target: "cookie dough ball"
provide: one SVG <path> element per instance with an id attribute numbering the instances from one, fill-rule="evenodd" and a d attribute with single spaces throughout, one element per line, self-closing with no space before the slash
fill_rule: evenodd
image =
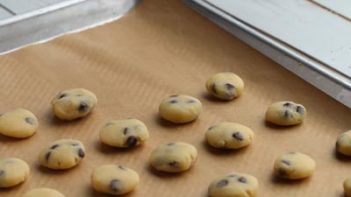
<path id="1" fill-rule="evenodd" d="M 185 95 L 173 95 L 168 97 L 163 100 L 159 107 L 159 113 L 162 118 L 174 123 L 185 123 L 193 121 L 198 118 L 202 110 L 202 106 L 201 102 L 197 99 L 191 96 Z"/>
<path id="2" fill-rule="evenodd" d="M 209 93 L 215 97 L 219 99 L 226 100 L 232 100 L 237 97 L 239 97 L 242 93 L 244 89 L 244 83 L 242 79 L 237 75 L 233 73 L 229 72 L 223 72 L 225 73 L 220 73 L 216 74 L 209 79 L 208 79 L 206 83 L 206 87 Z"/>
<path id="3" fill-rule="evenodd" d="M 114 120 L 109 122 L 101 129 L 100 134 L 100 140 L 105 144 L 116 147 L 125 148 L 129 148 L 137 146 L 144 143 L 149 137 L 149 133 L 147 128 L 144 123 L 139 120 L 135 119 L 127 119 L 123 120 Z"/>
<path id="4" fill-rule="evenodd" d="M 308 155 L 296 152 L 289 152 L 278 157 L 275 162 L 274 165 L 274 171 L 276 175 L 282 178 L 289 179 L 293 180 L 306 178 L 312 175 L 314 172 L 316 165 L 314 160 L 309 156 Z"/>
<path id="5" fill-rule="evenodd" d="M 227 122 L 222 122 L 220 123 L 210 127 L 205 134 L 207 142 L 212 146 L 216 148 L 227 149 L 237 149 L 245 147 L 251 144 L 252 141 L 254 137 L 254 135 L 253 131 L 249 128 L 243 125 L 237 123 Z"/>
<path id="6" fill-rule="evenodd" d="M 30 171 L 30 169 L 27 163 L 20 159 L 16 158 L 0 158 L 0 188 L 7 188 L 15 186 L 23 182 L 28 178 Z"/>
<path id="7" fill-rule="evenodd" d="M 49 188 L 35 188 L 37 189 L 33 189 L 26 193 L 25 193 L 23 197 L 65 197 L 64 195 L 57 191 Z"/>
<path id="8" fill-rule="evenodd" d="M 208 193 L 210 197 L 255 197 L 259 186 L 257 179 L 253 176 L 247 174 L 239 173 L 233 173 L 231 174 L 226 176 L 218 179 L 212 182 L 210 185 L 208 189 Z"/>
<path id="9" fill-rule="evenodd" d="M 281 101 L 279 102 L 274 103 L 267 109 L 266 114 L 266 121 L 270 122 L 277 125 L 286 126 L 296 125 L 302 123 L 304 120 L 306 116 L 307 112 L 304 106 L 300 104 L 295 103 L 291 101 Z"/>
<path id="10" fill-rule="evenodd" d="M 343 183 L 344 191 L 345 196 L 347 197 L 351 197 L 351 178 L 347 178 Z"/>
<path id="11" fill-rule="evenodd" d="M 51 102 L 54 114 L 60 119 L 65 120 L 71 120 L 83 117 L 88 115 L 93 109 L 97 103 L 97 99 L 94 93 L 93 93 L 88 90 L 81 88 L 77 88 L 79 89 L 73 89 L 65 90 L 60 92 L 55 96 Z"/>
<path id="12" fill-rule="evenodd" d="M 68 169 L 73 167 L 79 164 L 81 160 L 85 157 L 85 150 L 84 146 L 80 141 L 71 139 L 63 139 L 54 142 L 44 149 L 42 151 L 39 156 L 39 161 L 42 166 L 52 169 L 59 170 Z"/>
<path id="13" fill-rule="evenodd" d="M 5 113 L 0 116 L 0 134 L 10 137 L 19 138 L 26 138 L 31 136 L 37 131 L 39 124 L 38 125 L 38 120 L 35 115 L 31 112 L 25 109 L 20 109 L 22 108 L 11 111 Z"/>
<path id="14" fill-rule="evenodd" d="M 174 173 L 182 172 L 187 170 L 191 168 L 194 164 L 197 158 L 198 153 L 195 147 L 189 144 L 181 142 L 170 143 L 161 145 L 154 149 L 150 156 L 150 163 L 153 168 L 159 171 Z"/>
<path id="15" fill-rule="evenodd" d="M 337 139 L 336 146 L 336 150 L 337 152 L 347 156 L 351 156 L 351 130 L 346 132 L 345 132 L 339 135 Z"/>
<path id="16" fill-rule="evenodd" d="M 102 193 L 114 195 L 122 195 L 130 192 L 135 189 L 139 182 L 139 175 L 133 170 L 124 166 L 111 164 L 112 165 L 103 165 L 96 168 L 94 170 L 91 177 L 91 183 L 94 189 L 95 190 Z"/>

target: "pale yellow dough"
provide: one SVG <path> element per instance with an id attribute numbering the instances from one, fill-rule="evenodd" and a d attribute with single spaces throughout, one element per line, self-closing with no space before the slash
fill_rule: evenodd
<path id="1" fill-rule="evenodd" d="M 78 88 L 76 89 L 70 89 L 59 92 L 52 100 L 51 102 L 53 111 L 56 116 L 60 119 L 65 120 L 71 120 L 83 117 L 88 115 L 93 109 L 97 103 L 97 99 L 95 95 L 95 94 L 88 90 L 82 88 Z"/>
<path id="2" fill-rule="evenodd" d="M 251 144 L 252 141 L 254 137 L 254 135 L 253 131 L 249 128 L 245 126 L 238 123 L 228 122 L 222 122 L 212 126 L 207 130 L 205 135 L 206 137 L 206 141 L 212 146 L 216 148 L 227 149 L 237 149 L 245 147 Z"/>
<path id="3" fill-rule="evenodd" d="M 239 97 L 242 93 L 244 89 L 244 83 L 242 79 L 237 75 L 233 73 L 229 72 L 225 72 L 221 73 L 218 73 L 213 76 L 209 79 L 208 79 L 206 83 L 206 87 L 209 93 L 215 97 L 224 100 L 232 100 L 237 97 Z"/>
<path id="4" fill-rule="evenodd" d="M 84 146 L 80 141 L 71 139 L 61 139 L 63 140 L 58 140 L 50 144 L 49 146 L 42 150 L 39 156 L 39 161 L 42 166 L 52 169 L 59 170 L 68 169 L 73 167 L 79 164 L 81 160 L 85 157 L 85 150 Z"/>
<path id="5" fill-rule="evenodd" d="M 24 161 L 20 159 L 16 158 L 0 158 L 0 188 L 7 188 L 15 186 L 27 180 L 28 177 L 30 173 L 30 169 L 27 163 Z"/>
<path id="6" fill-rule="evenodd" d="M 120 165 L 111 164 L 109 165 L 102 165 L 94 169 L 91 178 L 91 182 L 92 186 L 96 191 L 107 194 L 116 195 L 122 195 L 128 193 L 132 191 L 136 188 L 139 183 L 139 175 L 133 170 L 127 167 Z"/>
<path id="7" fill-rule="evenodd" d="M 305 154 L 297 152 L 290 152 L 280 156 L 275 160 L 274 167 L 274 171 L 277 176 L 287 179 L 291 179 L 293 180 L 306 178 L 310 176 L 314 173 L 316 166 L 316 164 L 314 160 L 309 156 Z"/>
<path id="8" fill-rule="evenodd" d="M 277 125 L 284 126 L 288 126 L 295 125 L 299 124 L 303 122 L 307 114 L 307 112 L 304 106 L 300 104 L 295 103 L 291 101 L 281 101 L 279 102 L 274 103 L 270 106 L 269 106 L 266 112 L 266 121 L 270 122 Z"/>
<path id="9" fill-rule="evenodd" d="M 159 107 L 159 113 L 162 118 L 174 123 L 187 123 L 193 121 L 198 118 L 202 110 L 202 105 L 200 101 L 198 99 L 191 96 L 185 95 L 173 95 L 164 99 L 161 103 Z"/>
<path id="10" fill-rule="evenodd" d="M 211 197 L 254 197 L 256 196 L 259 185 L 257 179 L 253 176 L 247 174 L 241 173 L 233 173 L 231 174 L 221 178 L 217 179 L 211 183 L 208 189 L 208 195 Z"/>
<path id="11" fill-rule="evenodd" d="M 123 120 L 114 120 L 107 123 L 105 125 L 100 131 L 100 140 L 105 144 L 116 147 L 125 148 L 129 148 L 137 146 L 144 143 L 149 137 L 149 133 L 147 128 L 144 123 L 139 120 L 135 119 L 127 119 Z"/>
<path id="12" fill-rule="evenodd" d="M 181 142 L 175 142 L 171 143 L 163 144 L 154 149 L 150 156 L 150 163 L 153 168 L 159 171 L 174 173 L 182 172 L 190 169 L 194 164 L 197 158 L 198 154 L 196 148 L 192 145 L 187 143 Z"/>
<path id="13" fill-rule="evenodd" d="M 23 197 L 65 197 L 64 195 L 57 191 L 49 188 L 37 188 L 33 189 L 24 194 Z"/>
<path id="14" fill-rule="evenodd" d="M 347 156 L 351 156 L 351 130 L 348 131 L 343 133 L 339 135 L 336 144 L 336 148 L 337 152 L 341 153 L 342 154 Z"/>
<path id="15" fill-rule="evenodd" d="M 37 117 L 31 112 L 25 109 L 20 108 L 15 110 L 11 111 L 5 113 L 0 116 L 0 134 L 10 137 L 19 138 L 26 138 L 31 136 L 37 131 L 38 127 L 39 126 Z"/>

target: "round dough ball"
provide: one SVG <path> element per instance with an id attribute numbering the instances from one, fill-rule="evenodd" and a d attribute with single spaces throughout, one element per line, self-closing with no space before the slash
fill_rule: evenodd
<path id="1" fill-rule="evenodd" d="M 247 174 L 239 173 L 233 173 L 231 174 L 226 176 L 218 179 L 212 182 L 209 187 L 208 189 L 208 193 L 210 197 L 255 197 L 257 193 L 258 187 L 259 185 L 257 179 L 253 176 Z"/>
<path id="2" fill-rule="evenodd" d="M 65 197 L 64 195 L 57 191 L 49 188 L 36 188 L 34 189 L 33 189 L 24 194 L 24 196 L 22 197 Z"/>
<path id="3" fill-rule="evenodd" d="M 91 178 L 91 183 L 94 189 L 95 190 L 102 193 L 114 195 L 122 195 L 130 192 L 135 189 L 139 182 L 139 175 L 133 170 L 124 166 L 111 164 L 112 165 L 102 165 L 94 169 Z"/>
<path id="4" fill-rule="evenodd" d="M 20 159 L 16 158 L 0 158 L 0 188 L 7 188 L 15 186 L 23 182 L 28 178 L 30 171 L 28 164 L 24 161 Z"/>
<path id="5" fill-rule="evenodd" d="M 174 123 L 187 123 L 193 121 L 198 118 L 202 110 L 202 106 L 201 102 L 197 99 L 191 96 L 185 95 L 173 95 L 164 99 L 161 103 L 159 107 L 159 113 L 162 118 Z"/>
<path id="6" fill-rule="evenodd" d="M 191 168 L 194 164 L 197 158 L 198 154 L 196 148 L 192 145 L 187 143 L 181 142 L 175 142 L 173 143 L 163 144 L 154 149 L 150 156 L 150 163 L 153 168 L 159 171 L 174 173 L 182 172 L 187 170 Z"/>
<path id="7" fill-rule="evenodd" d="M 345 132 L 339 135 L 336 144 L 336 148 L 337 152 L 347 156 L 351 156 L 351 130 L 346 132 Z"/>
<path id="8" fill-rule="evenodd" d="M 245 147 L 251 144 L 252 141 L 254 137 L 254 135 L 253 131 L 249 128 L 243 125 L 237 123 L 227 122 L 222 122 L 220 123 L 210 127 L 206 132 L 205 136 L 206 136 L 207 143 L 216 148 L 227 149 L 237 149 Z"/>
<path id="9" fill-rule="evenodd" d="M 83 117 L 88 115 L 93 109 L 97 103 L 97 99 L 95 95 L 95 94 L 88 90 L 81 88 L 76 88 L 78 89 L 73 89 L 65 90 L 60 92 L 53 98 L 51 102 L 54 114 L 60 119 L 65 120 L 71 120 Z"/>
<path id="10" fill-rule="evenodd" d="M 274 171 L 277 176 L 287 179 L 289 179 L 293 180 L 306 178 L 312 175 L 314 172 L 316 165 L 314 160 L 309 156 L 308 155 L 297 152 L 289 152 L 278 157 L 275 162 L 274 165 Z"/>
<path id="11" fill-rule="evenodd" d="M 345 196 L 347 197 L 351 197 L 351 178 L 347 178 L 343 183 L 344 191 Z"/>
<path id="12" fill-rule="evenodd" d="M 219 99 L 226 100 L 232 100 L 237 97 L 239 97 L 242 93 L 244 89 L 244 83 L 242 79 L 237 75 L 233 73 L 229 72 L 222 72 L 224 73 L 220 73 L 216 74 L 209 79 L 208 79 L 206 83 L 206 87 L 209 93 L 215 97 Z"/>
<path id="13" fill-rule="evenodd" d="M 100 131 L 100 140 L 105 144 L 116 147 L 125 148 L 129 148 L 137 146 L 144 143 L 149 137 L 149 133 L 147 128 L 144 123 L 139 120 L 135 119 L 126 119 L 124 120 L 114 120 L 107 123 Z"/>
<path id="14" fill-rule="evenodd" d="M 62 139 L 54 142 L 49 145 L 49 146 L 42 150 L 39 156 L 39 161 L 42 166 L 52 169 L 59 170 L 68 169 L 73 167 L 79 164 L 81 160 L 85 157 L 85 150 L 84 146 L 80 141 L 71 139 Z"/>
<path id="15" fill-rule="evenodd" d="M 300 104 L 295 103 L 291 101 L 282 101 L 274 103 L 267 109 L 266 114 L 266 121 L 270 122 L 277 125 L 284 126 L 288 126 L 295 125 L 299 124 L 303 122 L 306 116 L 307 112 L 304 106 Z"/>
<path id="16" fill-rule="evenodd" d="M 10 137 L 19 138 L 26 138 L 32 136 L 37 130 L 39 125 L 37 117 L 31 112 L 25 109 L 20 109 L 22 108 L 11 111 L 5 113 L 0 116 L 0 134 Z"/>

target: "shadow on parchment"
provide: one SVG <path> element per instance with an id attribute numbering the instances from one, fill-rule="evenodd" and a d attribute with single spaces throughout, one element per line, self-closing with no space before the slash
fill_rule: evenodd
<path id="1" fill-rule="evenodd" d="M 215 148 L 208 144 L 206 140 L 203 140 L 202 144 L 205 149 L 210 153 L 217 156 L 221 156 L 234 155 L 243 154 L 250 148 L 250 144 L 249 146 L 238 149 L 223 149 Z"/>
<path id="2" fill-rule="evenodd" d="M 51 109 L 46 112 L 46 116 L 48 117 L 49 121 L 49 123 L 55 126 L 75 125 L 83 124 L 85 122 L 89 121 L 89 117 L 93 115 L 94 111 L 91 112 L 91 113 L 84 117 L 75 119 L 73 120 L 62 120 L 56 117 L 53 113 Z"/>
<path id="3" fill-rule="evenodd" d="M 114 195 L 105 194 L 95 191 L 89 184 L 87 187 L 87 191 L 85 196 L 90 197 L 110 197 Z M 117 195 L 123 197 L 128 197 L 132 195 L 133 194 L 133 190 L 132 192 L 122 195 Z"/>
<path id="4" fill-rule="evenodd" d="M 101 141 L 97 140 L 96 139 L 94 146 L 95 144 L 96 149 L 105 154 L 132 154 L 137 151 L 138 151 L 143 148 L 143 144 L 141 144 L 141 145 L 129 148 L 122 148 L 114 147 L 101 143 Z"/>
<path id="5" fill-rule="evenodd" d="M 189 170 L 183 172 L 177 173 L 170 173 L 158 171 L 152 167 L 148 162 L 145 166 L 146 170 L 151 174 L 161 178 L 175 178 L 183 176 L 184 174 L 192 170 L 192 166 Z"/>
<path id="6" fill-rule="evenodd" d="M 274 124 L 265 120 L 263 120 L 263 123 L 265 126 L 275 130 L 293 130 L 297 128 L 302 127 L 300 126 L 304 123 L 301 124 L 288 126 L 282 126 Z"/>
<path id="7" fill-rule="evenodd" d="M 310 181 L 310 177 L 308 177 L 303 179 L 295 180 L 290 180 L 279 177 L 273 172 L 271 175 L 271 181 L 275 184 L 287 185 L 291 185 L 291 186 L 304 184 L 309 181 Z"/>

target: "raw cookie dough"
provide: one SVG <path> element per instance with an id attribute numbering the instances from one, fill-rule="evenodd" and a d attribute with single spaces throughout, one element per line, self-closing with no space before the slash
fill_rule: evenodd
<path id="1" fill-rule="evenodd" d="M 346 132 L 345 132 L 339 135 L 336 144 L 336 148 L 337 152 L 347 156 L 351 156 L 351 130 Z"/>
<path id="2" fill-rule="evenodd" d="M 351 197 L 351 178 L 347 178 L 343 183 L 344 191 L 345 196 L 347 197 Z"/>
<path id="3" fill-rule="evenodd" d="M 171 95 L 163 100 L 160 105 L 159 108 L 159 113 L 161 117 L 171 122 L 176 123 L 185 123 L 190 122 L 198 118 L 202 110 L 202 106 L 201 102 L 197 99 L 191 96 L 185 95 Z"/>
<path id="4" fill-rule="evenodd" d="M 197 152 L 196 148 L 192 145 L 182 142 L 175 142 L 173 143 L 163 144 L 154 149 L 150 156 L 150 163 L 153 168 L 159 171 L 175 173 L 182 172 L 187 170 L 191 168 L 194 164 L 197 158 Z"/>
<path id="5" fill-rule="evenodd" d="M 88 90 L 81 88 L 76 88 L 78 89 L 73 89 L 65 90 L 60 92 L 55 96 L 51 102 L 54 114 L 60 119 L 65 120 L 71 120 L 83 117 L 89 114 L 93 109 L 97 103 L 97 99 L 94 93 L 93 93 Z"/>
<path id="6" fill-rule="evenodd" d="M 85 154 L 85 150 L 84 146 L 80 141 L 71 139 L 63 139 L 54 142 L 47 147 L 48 148 L 43 149 L 39 156 L 39 161 L 41 165 L 51 169 L 59 170 L 72 168 L 73 167 L 79 164 L 82 159 L 84 158 Z"/>
<path id="7" fill-rule="evenodd" d="M 102 165 L 94 169 L 91 178 L 91 183 L 94 189 L 95 190 L 102 193 L 114 195 L 122 195 L 130 192 L 135 189 L 139 182 L 139 175 L 133 170 L 124 166 L 111 164 L 112 165 Z"/>
<path id="8" fill-rule="evenodd" d="M 37 131 L 38 127 L 38 121 L 35 115 L 31 112 L 25 109 L 20 109 L 22 108 L 11 111 L 5 113 L 0 116 L 0 134 L 10 137 L 19 138 L 26 138 L 31 136 Z"/>
<path id="9" fill-rule="evenodd" d="M 34 189 L 33 189 L 24 194 L 24 196 L 22 197 L 65 197 L 64 195 L 57 191 L 49 188 L 36 188 Z"/>
<path id="10" fill-rule="evenodd" d="M 137 146 L 144 143 L 149 137 L 149 133 L 147 128 L 144 123 L 139 120 L 135 119 L 127 119 L 123 120 L 114 120 L 109 122 L 101 129 L 100 134 L 100 139 L 103 143 L 111 146 L 125 148 L 129 148 Z"/>
<path id="11" fill-rule="evenodd" d="M 291 101 L 281 101 L 279 102 L 274 103 L 267 109 L 266 114 L 266 121 L 270 122 L 277 125 L 286 126 L 295 125 L 299 124 L 303 122 L 306 116 L 307 112 L 304 106 L 300 104 L 295 103 Z"/>
<path id="12" fill-rule="evenodd" d="M 237 123 L 227 122 L 221 122 L 221 123 L 211 126 L 207 131 L 205 135 L 206 137 L 207 142 L 212 146 L 216 148 L 227 149 L 237 149 L 250 145 L 254 137 L 254 135 L 253 131 L 249 128 L 243 125 Z"/>
<path id="13" fill-rule="evenodd" d="M 27 163 L 20 159 L 16 158 L 0 158 L 0 188 L 6 188 L 15 186 L 23 182 L 28 178 L 30 171 L 30 169 Z"/>
<path id="14" fill-rule="evenodd" d="M 233 73 L 229 72 L 223 72 L 225 73 L 220 73 L 216 74 L 209 79 L 208 79 L 206 83 L 206 87 L 209 93 L 217 98 L 224 100 L 232 100 L 237 97 L 239 97 L 242 93 L 244 89 L 244 83 L 242 79 L 237 75 Z"/>
<path id="15" fill-rule="evenodd" d="M 233 173 L 231 174 L 216 180 L 211 183 L 208 189 L 208 195 L 211 197 L 255 197 L 259 186 L 257 179 L 253 176 L 247 174 L 239 173 Z"/>
<path id="16" fill-rule="evenodd" d="M 290 152 L 280 156 L 275 160 L 274 167 L 274 171 L 277 176 L 287 179 L 291 179 L 293 180 L 298 179 L 302 179 L 310 176 L 314 173 L 315 167 L 316 166 L 315 162 L 310 156 L 297 152 Z"/>

